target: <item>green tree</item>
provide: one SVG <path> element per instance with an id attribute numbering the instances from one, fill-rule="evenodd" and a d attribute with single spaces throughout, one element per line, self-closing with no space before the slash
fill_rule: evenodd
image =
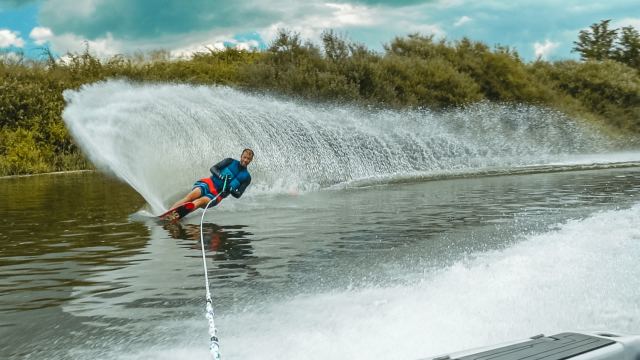
<path id="1" fill-rule="evenodd" d="M 614 59 L 627 65 L 640 70 L 640 34 L 636 29 L 631 26 L 621 28 L 621 33 L 618 41 L 618 45 L 615 52 Z"/>
<path id="2" fill-rule="evenodd" d="M 338 35 L 335 31 L 331 30 L 327 30 L 322 33 L 321 37 L 323 45 L 325 57 L 330 60 L 334 62 L 342 62 L 350 56 L 350 51 L 349 46 L 346 40 Z"/>
<path id="3" fill-rule="evenodd" d="M 578 41 L 573 42 L 576 46 L 571 50 L 580 53 L 582 60 L 601 60 L 612 59 L 615 52 L 614 44 L 617 37 L 618 29 L 609 29 L 609 24 L 611 19 L 592 24 L 588 30 L 582 30 L 579 32 Z"/>

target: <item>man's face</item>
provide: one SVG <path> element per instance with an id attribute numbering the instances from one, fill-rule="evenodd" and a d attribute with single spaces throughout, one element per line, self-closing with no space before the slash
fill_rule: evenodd
<path id="1" fill-rule="evenodd" d="M 245 167 L 247 167 L 251 162 L 253 158 L 253 154 L 249 151 L 244 151 L 246 152 L 242 153 L 240 160 L 240 164 Z"/>

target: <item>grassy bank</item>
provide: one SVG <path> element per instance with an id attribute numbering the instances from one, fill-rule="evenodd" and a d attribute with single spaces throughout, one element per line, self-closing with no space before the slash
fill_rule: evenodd
<path id="1" fill-rule="evenodd" d="M 124 78 L 134 81 L 165 81 L 195 84 L 220 84 L 253 91 L 266 91 L 310 100 L 357 104 L 385 108 L 449 108 L 484 100 L 533 104 L 557 109 L 577 118 L 599 124 L 607 131 L 640 135 L 640 75 L 638 70 L 613 60 L 596 61 L 524 62 L 513 49 L 503 47 L 491 48 L 484 44 L 466 39 L 454 42 L 438 41 L 428 36 L 413 35 L 394 39 L 386 45 L 383 52 L 374 52 L 362 45 L 349 42 L 331 32 L 325 32 L 321 45 L 304 41 L 296 34 L 282 31 L 268 49 L 261 51 L 244 51 L 231 49 L 201 53 L 188 60 L 171 60 L 162 52 L 134 57 L 117 56 L 110 59 L 100 60 L 88 52 L 72 55 L 64 62 L 49 56 L 40 61 L 24 60 L 0 60 L 0 176 L 5 175 L 84 169 L 91 167 L 70 138 L 61 118 L 64 103 L 62 92 L 66 89 L 76 89 L 85 84 L 112 78 Z"/>

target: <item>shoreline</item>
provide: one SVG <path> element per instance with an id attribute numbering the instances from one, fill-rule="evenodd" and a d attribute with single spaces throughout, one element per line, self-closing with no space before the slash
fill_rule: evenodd
<path id="1" fill-rule="evenodd" d="M 5 176 L 0 176 L 0 180 L 10 179 L 17 178 L 30 177 L 48 175 L 56 175 L 54 176 L 69 174 L 77 173 L 90 172 L 94 172 L 97 170 L 86 169 L 84 170 L 73 170 L 61 171 L 51 172 L 32 174 L 9 175 Z"/>

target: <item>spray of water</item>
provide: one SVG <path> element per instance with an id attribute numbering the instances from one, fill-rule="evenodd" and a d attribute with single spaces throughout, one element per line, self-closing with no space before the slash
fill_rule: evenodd
<path id="1" fill-rule="evenodd" d="M 67 91 L 64 95 L 67 102 L 63 117 L 73 136 L 86 154 L 99 168 L 111 172 L 137 190 L 147 201 L 154 212 L 161 212 L 180 193 L 187 191 L 195 179 L 207 176 L 207 168 L 224 157 L 238 157 L 244 147 L 254 148 L 256 155 L 252 169 L 254 181 L 251 193 L 312 190 L 350 181 L 380 177 L 481 171 L 492 168 L 508 169 L 560 161 L 568 155 L 600 152 L 609 146 L 605 139 L 557 112 L 532 106 L 481 103 L 466 108 L 444 112 L 416 111 L 372 111 L 353 107 L 319 106 L 281 100 L 267 96 L 250 95 L 230 88 L 180 85 L 142 85 L 119 81 L 110 81 L 86 86 L 78 91 Z"/>

